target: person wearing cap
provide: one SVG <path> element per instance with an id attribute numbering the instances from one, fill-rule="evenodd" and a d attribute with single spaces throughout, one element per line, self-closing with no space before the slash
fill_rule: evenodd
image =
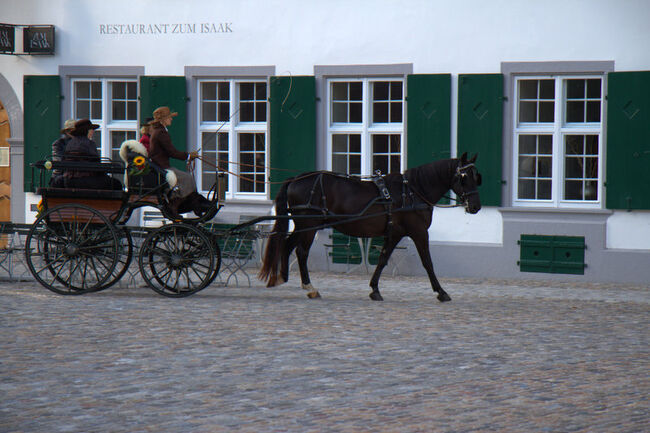
<path id="1" fill-rule="evenodd" d="M 175 148 L 167 129 L 172 123 L 173 118 L 179 114 L 171 111 L 169 107 L 163 106 L 153 111 L 153 120 L 150 124 L 150 139 L 149 156 L 153 162 L 161 168 L 172 170 L 176 175 L 178 181 L 177 186 L 170 195 L 170 210 L 177 214 L 191 211 L 200 216 L 212 207 L 211 203 L 197 192 L 194 176 L 189 173 L 170 166 L 170 158 L 181 160 L 189 162 L 198 157 L 198 152 L 194 151 L 190 152 L 182 151 Z"/>
<path id="2" fill-rule="evenodd" d="M 144 146 L 147 151 L 148 152 L 149 152 L 150 146 L 150 123 L 154 120 L 153 117 L 148 117 L 142 125 L 140 130 L 141 136 L 139 142 Z"/>
<path id="3" fill-rule="evenodd" d="M 73 119 L 69 119 L 65 121 L 63 129 L 60 130 L 62 136 L 52 143 L 52 161 L 61 161 L 63 158 L 66 145 L 72 139 L 72 135 L 70 135 L 70 131 L 74 128 L 75 120 Z M 63 187 L 63 174 L 62 170 L 54 169 L 49 183 L 51 187 Z"/>
<path id="4" fill-rule="evenodd" d="M 64 161 L 85 161 L 100 162 L 100 157 L 96 145 L 92 138 L 95 130 L 101 126 L 92 123 L 89 119 L 82 119 L 75 122 L 74 127 L 70 132 L 72 139 L 67 143 L 64 154 Z M 64 184 L 66 188 L 97 189 L 104 189 L 121 190 L 122 186 L 120 181 L 109 176 L 108 174 L 96 171 L 70 170 L 66 170 L 64 174 Z"/>

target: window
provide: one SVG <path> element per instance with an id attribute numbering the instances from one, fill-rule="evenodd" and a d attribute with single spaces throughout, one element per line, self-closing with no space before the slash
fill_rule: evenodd
<path id="1" fill-rule="evenodd" d="M 542 77 L 515 77 L 515 122 L 513 143 L 515 156 L 514 173 L 515 183 L 513 201 L 515 205 L 563 207 L 600 207 L 602 200 L 602 140 L 603 78 L 599 76 L 546 76 Z"/>
<path id="2" fill-rule="evenodd" d="M 197 86 L 199 105 L 199 146 L 203 159 L 200 169 L 201 180 L 198 184 L 203 192 L 209 191 L 216 181 L 216 168 L 227 173 L 227 197 L 232 198 L 266 198 L 267 158 L 267 80 L 204 79 L 199 81 Z"/>
<path id="3" fill-rule="evenodd" d="M 333 171 L 352 175 L 363 176 L 369 175 L 380 169 L 381 173 L 398 172 L 403 169 L 404 153 L 403 144 L 404 118 L 404 83 L 402 79 L 374 78 L 372 79 L 330 79 L 327 84 L 328 98 L 328 142 L 329 168 Z"/>
<path id="4" fill-rule="evenodd" d="M 96 143 L 101 156 L 119 160 L 119 149 L 123 141 L 130 139 L 136 139 L 138 128 L 137 118 L 138 104 L 138 88 L 136 79 L 111 79 L 94 78 L 90 79 L 72 79 L 72 112 L 75 119 L 89 118 L 101 127 L 93 134 L 93 139 Z"/>

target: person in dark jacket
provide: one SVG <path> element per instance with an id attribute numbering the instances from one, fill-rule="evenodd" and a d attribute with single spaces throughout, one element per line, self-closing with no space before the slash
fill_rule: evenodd
<path id="1" fill-rule="evenodd" d="M 171 112 L 170 107 L 162 106 L 153 111 L 153 120 L 150 125 L 150 139 L 149 156 L 153 162 L 161 168 L 172 170 L 176 175 L 178 183 L 170 195 L 170 210 L 177 214 L 192 211 L 197 215 L 201 215 L 214 205 L 198 193 L 193 175 L 189 173 L 170 166 L 170 158 L 181 160 L 189 162 L 198 157 L 198 152 L 194 151 L 190 152 L 182 151 L 175 148 L 167 129 L 172 123 L 173 118 L 179 113 Z"/>
<path id="2" fill-rule="evenodd" d="M 61 137 L 52 143 L 52 161 L 62 161 L 66 145 L 72 138 L 70 132 L 74 127 L 75 122 L 74 119 L 69 119 L 65 121 L 63 129 L 61 129 Z M 64 187 L 63 171 L 56 169 L 52 173 L 50 184 L 51 187 Z"/>
<path id="3" fill-rule="evenodd" d="M 76 122 L 71 132 L 72 138 L 66 146 L 64 156 L 64 161 L 79 161 L 100 162 L 100 157 L 96 145 L 92 138 L 95 130 L 99 128 L 99 125 L 94 124 L 88 119 L 81 119 Z M 109 176 L 108 174 L 96 171 L 86 171 L 82 170 L 66 170 L 64 174 L 64 184 L 66 188 L 97 189 L 122 190 L 122 185 L 120 181 Z"/>

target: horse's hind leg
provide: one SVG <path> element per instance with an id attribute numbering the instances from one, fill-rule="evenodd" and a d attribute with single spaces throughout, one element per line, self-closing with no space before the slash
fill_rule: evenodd
<path id="1" fill-rule="evenodd" d="M 438 293 L 437 299 L 441 302 L 451 301 L 450 297 L 442 288 L 435 274 L 430 254 L 428 242 L 428 232 L 420 233 L 415 236 L 411 236 L 414 242 L 423 265 L 429 277 L 433 290 Z"/>
<path id="2" fill-rule="evenodd" d="M 372 300 L 379 301 L 383 301 L 383 298 L 380 293 L 378 285 L 381 274 L 387 264 L 390 257 L 396 246 L 401 239 L 401 237 L 391 236 L 389 241 L 388 237 L 384 237 L 384 245 L 378 259 L 378 262 L 369 285 L 373 289 L 369 296 Z M 369 238 L 368 242 L 370 242 Z"/>
<path id="3" fill-rule="evenodd" d="M 289 277 L 289 261 L 291 254 L 296 247 L 299 233 L 292 232 L 288 237 L 286 241 L 284 250 L 282 252 L 280 264 L 280 276 L 278 284 L 281 284 L 288 281 Z"/>
<path id="4" fill-rule="evenodd" d="M 301 276 L 302 288 L 308 291 L 307 297 L 311 298 L 320 298 L 319 292 L 311 285 L 307 264 L 309 252 L 315 236 L 316 231 L 307 231 L 299 234 L 296 247 L 296 252 Z"/>

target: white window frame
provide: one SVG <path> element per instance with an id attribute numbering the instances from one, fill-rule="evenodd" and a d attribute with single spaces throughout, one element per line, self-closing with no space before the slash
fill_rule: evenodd
<path id="1" fill-rule="evenodd" d="M 216 77 L 197 79 L 196 93 L 197 91 L 196 104 L 197 121 L 196 138 L 199 150 L 202 146 L 202 133 L 210 132 L 228 133 L 228 149 L 229 161 L 236 162 L 228 165 L 230 173 L 226 173 L 228 180 L 228 189 L 226 193 L 226 199 L 251 200 L 267 200 L 268 186 L 265 182 L 263 192 L 239 192 L 239 185 L 240 162 L 239 141 L 240 133 L 260 133 L 264 135 L 265 144 L 264 179 L 269 179 L 269 137 L 268 130 L 270 111 L 270 105 L 268 101 L 270 89 L 268 78 L 238 78 Z M 215 121 L 207 122 L 202 120 L 202 99 L 201 92 L 202 84 L 208 82 L 228 82 L 230 86 L 229 118 L 226 122 Z M 266 122 L 240 122 L 239 110 L 240 94 L 239 96 L 240 83 L 256 83 L 261 82 L 266 83 Z M 204 194 L 208 192 L 203 189 L 202 175 L 203 169 L 200 159 L 197 164 L 197 185 L 200 192 Z"/>
<path id="2" fill-rule="evenodd" d="M 137 114 L 139 111 L 139 102 L 137 98 L 140 94 L 139 89 L 139 84 L 137 78 L 119 77 L 77 77 L 71 79 L 71 101 L 70 112 L 72 116 L 76 120 L 76 83 L 81 82 L 97 82 L 101 83 L 102 95 L 102 119 L 93 118 L 89 119 L 94 123 L 101 126 L 94 134 L 101 134 L 101 149 L 99 149 L 100 156 L 108 158 L 113 158 L 110 138 L 111 132 L 118 131 L 123 131 L 134 132 L 137 140 L 140 136 Z M 137 103 L 136 114 L 136 119 L 132 120 L 112 120 L 112 102 L 110 90 L 112 82 L 136 82 L 136 99 Z"/>
<path id="3" fill-rule="evenodd" d="M 405 118 L 406 112 L 406 81 L 403 77 L 387 76 L 360 77 L 347 77 L 327 78 L 326 83 L 326 100 L 327 144 L 326 148 L 327 156 L 327 170 L 333 170 L 332 154 L 333 148 L 333 134 L 359 134 L 361 138 L 361 176 L 368 176 L 372 174 L 372 135 L 379 134 L 400 135 L 400 172 L 406 169 Z M 332 84 L 338 82 L 362 82 L 362 123 L 332 123 L 332 116 Z M 398 81 L 402 83 L 402 122 L 382 123 L 372 123 L 372 82 L 393 82 Z"/>
<path id="4" fill-rule="evenodd" d="M 605 115 L 605 74 L 579 74 L 574 75 L 554 74 L 545 74 L 541 75 L 514 75 L 513 121 L 512 144 L 513 165 L 512 172 L 513 185 L 512 192 L 512 206 L 527 207 L 596 209 L 602 208 L 604 203 L 604 182 L 603 177 L 604 171 L 605 137 L 603 130 Z M 519 146 L 518 138 L 519 134 L 548 134 L 552 136 L 553 143 L 552 158 L 552 194 L 550 200 L 528 199 L 518 199 L 519 177 Z M 565 158 L 564 137 L 568 135 L 583 135 L 581 134 L 598 135 L 598 200 L 564 200 L 565 170 Z M 555 81 L 554 123 L 519 123 L 519 80 L 536 80 L 551 79 Z M 566 92 L 566 81 L 572 79 L 593 79 L 598 77 L 601 81 L 600 122 L 570 123 L 565 122 Z"/>

